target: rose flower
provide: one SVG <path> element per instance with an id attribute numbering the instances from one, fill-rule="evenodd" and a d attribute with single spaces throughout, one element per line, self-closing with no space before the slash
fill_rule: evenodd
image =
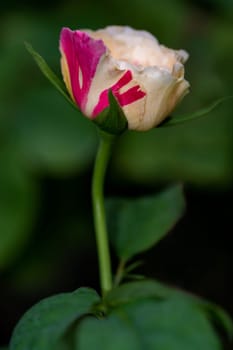
<path id="1" fill-rule="evenodd" d="M 127 120 L 129 129 L 134 130 L 148 130 L 158 125 L 169 115 L 178 103 L 188 92 L 189 84 L 184 78 L 184 64 L 189 55 L 183 50 L 173 50 L 159 44 L 156 38 L 146 31 L 136 30 L 129 27 L 110 26 L 96 31 L 86 30 L 77 30 L 73 31 L 68 28 L 62 28 L 60 39 L 61 62 L 62 72 L 65 84 L 72 98 L 84 115 L 91 119 L 96 118 L 105 109 L 109 106 L 108 92 L 111 90 Z"/>

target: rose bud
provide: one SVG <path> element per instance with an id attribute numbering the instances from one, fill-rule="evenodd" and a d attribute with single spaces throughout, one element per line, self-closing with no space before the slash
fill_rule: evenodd
<path id="1" fill-rule="evenodd" d="M 63 28 L 60 37 L 61 65 L 64 82 L 73 100 L 85 116 L 94 120 L 109 106 L 109 91 L 112 93 L 128 122 L 128 129 L 142 131 L 150 129 L 161 123 L 172 111 L 179 102 L 188 92 L 189 84 L 184 78 L 184 64 L 189 55 L 183 50 L 173 50 L 159 44 L 156 38 L 146 31 L 136 30 L 129 27 L 110 26 L 96 31 L 86 30 L 77 30 L 73 31 L 68 28 Z"/>

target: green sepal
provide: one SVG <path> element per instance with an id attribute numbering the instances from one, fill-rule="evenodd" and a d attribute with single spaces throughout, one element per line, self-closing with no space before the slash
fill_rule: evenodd
<path id="1" fill-rule="evenodd" d="M 198 119 L 208 114 L 214 110 L 214 109 L 225 101 L 229 100 L 229 99 L 233 98 L 233 95 L 229 96 L 226 96 L 219 99 L 213 102 L 208 106 L 201 109 L 195 112 L 189 113 L 182 116 L 169 117 L 160 124 L 159 127 L 162 127 L 175 126 L 179 124 L 182 124 L 193 120 Z"/>
<path id="2" fill-rule="evenodd" d="M 108 107 L 101 112 L 93 121 L 99 128 L 107 133 L 113 134 L 114 135 L 118 135 L 122 133 L 127 129 L 128 125 L 128 123 L 123 111 L 119 105 L 111 90 L 110 89 L 108 93 L 109 103 L 109 107 Z"/>
<path id="3" fill-rule="evenodd" d="M 127 127 L 128 123 L 126 118 L 123 112 L 115 98 L 110 89 L 108 96 L 110 102 L 109 107 L 100 113 L 93 121 L 100 129 L 108 134 L 117 135 L 122 133 Z M 78 106 L 74 102 L 67 91 L 66 87 L 64 83 L 53 71 L 46 62 L 42 56 L 37 53 L 29 43 L 25 42 L 25 46 L 27 50 L 32 56 L 42 73 L 63 96 L 72 106 L 78 109 Z"/>
<path id="4" fill-rule="evenodd" d="M 49 66 L 41 55 L 38 54 L 29 43 L 25 42 L 25 46 L 27 50 L 32 56 L 41 71 L 44 75 L 52 84 L 65 98 L 71 105 L 77 109 L 77 106 L 73 101 L 68 93 L 66 88 L 65 85 L 62 80 L 57 77 L 57 76 Z"/>

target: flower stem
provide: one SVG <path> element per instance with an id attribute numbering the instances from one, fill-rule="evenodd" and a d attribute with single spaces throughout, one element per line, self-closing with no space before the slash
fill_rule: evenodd
<path id="1" fill-rule="evenodd" d="M 123 276 L 124 278 L 125 267 L 126 261 L 125 260 L 121 260 L 119 263 L 116 273 L 114 281 L 114 287 L 118 286 L 122 280 Z"/>
<path id="2" fill-rule="evenodd" d="M 93 175 L 92 184 L 92 195 L 93 209 L 95 230 L 99 264 L 100 281 L 102 293 L 104 296 L 112 287 L 112 281 L 111 262 L 109 249 L 108 236 L 107 232 L 105 211 L 104 202 L 104 183 L 105 175 L 108 163 L 111 153 L 113 142 L 115 137 L 109 134 L 101 133 L 101 137 L 98 151 L 96 157 Z"/>

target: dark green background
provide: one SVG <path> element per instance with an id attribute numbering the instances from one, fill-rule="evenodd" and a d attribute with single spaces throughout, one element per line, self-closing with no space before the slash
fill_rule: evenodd
<path id="1" fill-rule="evenodd" d="M 29 41 L 60 75 L 58 43 L 61 27 L 68 26 L 72 28 L 98 28 L 113 24 L 129 25 L 136 28 L 150 31 L 164 44 L 173 48 L 185 48 L 191 55 L 186 67 L 186 76 L 191 84 L 191 92 L 176 111 L 176 115 L 193 111 L 208 104 L 220 97 L 232 94 L 233 58 L 233 0 L 192 1 L 173 0 L 49 1 L 16 1 L 1 2 L 0 9 L 0 277 L 1 281 L 0 296 L 0 346 L 7 343 L 13 327 L 25 310 L 41 298 L 54 293 L 74 289 L 85 284 L 98 289 L 98 276 L 89 191 L 93 161 L 97 145 L 95 127 L 69 106 L 42 75 L 23 46 L 23 41 Z M 187 210 L 184 217 L 168 237 L 143 256 L 146 264 L 138 271 L 199 294 L 217 302 L 233 314 L 232 289 L 233 256 L 232 250 L 232 160 L 233 103 L 230 99 L 205 118 L 180 126 L 155 130 L 145 133 L 127 133 L 118 140 L 108 174 L 106 191 L 108 195 L 127 195 L 132 197 L 155 192 L 171 183 L 183 181 L 187 200 Z"/>

